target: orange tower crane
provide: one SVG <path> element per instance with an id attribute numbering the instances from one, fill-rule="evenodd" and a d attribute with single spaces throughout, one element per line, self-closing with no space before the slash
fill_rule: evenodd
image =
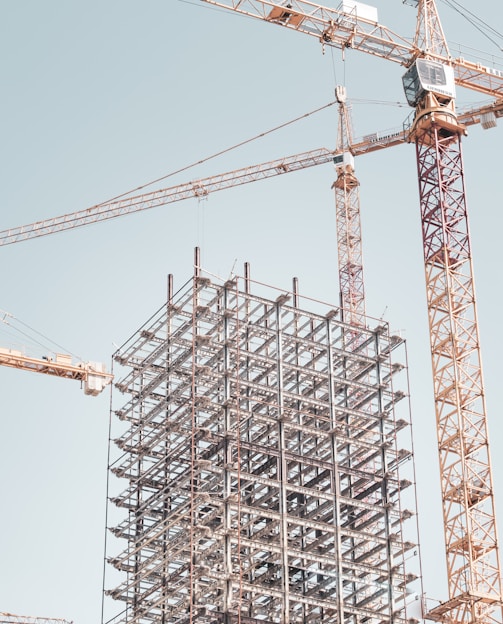
<path id="1" fill-rule="evenodd" d="M 410 136 L 416 148 L 433 377 L 449 589 L 449 599 L 429 614 L 433 619 L 457 622 L 479 622 L 502 621 L 502 586 L 482 371 L 461 146 L 461 136 L 466 132 L 456 115 L 454 103 L 454 79 L 451 65 L 438 62 L 435 57 L 449 55 L 434 1 L 421 3 L 415 44 L 426 52 L 424 58 L 417 59 L 404 76 L 404 85 L 408 102 L 417 109 Z"/>
<path id="2" fill-rule="evenodd" d="M 483 385 L 461 148 L 464 127 L 458 121 L 454 106 L 455 84 L 499 98 L 503 97 L 503 72 L 450 56 L 434 0 L 417 0 L 418 16 L 414 44 L 409 43 L 378 23 L 376 9 L 353 1 L 343 1 L 340 10 L 329 9 L 305 0 L 289 0 L 287 4 L 262 0 L 202 0 L 210 4 L 315 36 L 324 44 L 342 48 L 348 47 L 400 63 L 408 68 L 403 80 L 407 99 L 417 112 L 409 138 L 416 146 L 435 403 L 448 580 L 449 598 L 428 615 L 435 620 L 462 623 L 502 621 L 502 587 Z"/>

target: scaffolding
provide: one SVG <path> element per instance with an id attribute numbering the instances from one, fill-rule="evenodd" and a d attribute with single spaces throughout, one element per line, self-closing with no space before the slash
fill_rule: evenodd
<path id="1" fill-rule="evenodd" d="M 406 520 L 415 514 L 414 478 L 402 476 L 413 464 L 411 451 L 400 447 L 402 433 L 409 430 L 407 391 L 396 390 L 393 379 L 404 378 L 402 365 L 393 361 L 405 344 L 382 324 L 373 329 L 345 324 L 340 310 L 313 303 L 315 313 L 300 308 L 296 282 L 292 293 L 275 291 L 275 299 L 252 293 L 248 266 L 244 276 L 223 281 L 205 276 L 196 264 L 194 275 L 175 295 L 170 282 L 168 302 L 114 355 L 115 362 L 126 369 L 116 387 L 129 398 L 114 414 L 122 433 L 114 440 L 119 454 L 110 467 L 112 479 L 121 485 L 121 494 L 108 496 L 124 518 L 113 528 L 106 551 L 120 583 L 105 593 L 126 604 L 112 622 L 178 624 L 256 624 L 412 623 L 408 608 L 419 573 L 416 541 L 409 541 Z M 402 405 L 407 418 L 398 417 Z"/>

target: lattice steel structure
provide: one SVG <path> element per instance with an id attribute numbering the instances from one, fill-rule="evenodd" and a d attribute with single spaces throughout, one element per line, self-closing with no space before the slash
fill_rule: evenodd
<path id="1" fill-rule="evenodd" d="M 126 517 L 111 530 L 117 539 L 108 547 L 110 563 L 121 573 L 122 583 L 106 593 L 125 603 L 125 609 L 112 621 L 135 623 L 282 623 L 410 623 L 406 600 L 417 579 L 417 550 L 406 531 L 415 537 L 415 522 L 404 522 L 414 514 L 411 451 L 401 448 L 401 436 L 409 437 L 406 419 L 398 418 L 398 401 L 407 394 L 393 386 L 393 379 L 404 378 L 403 366 L 392 361 L 404 342 L 390 335 L 386 326 L 357 329 L 342 322 L 339 312 L 316 302 L 317 313 L 298 308 L 298 294 L 277 293 L 274 299 L 251 293 L 249 277 L 215 283 L 196 270 L 194 276 L 114 357 L 127 371 L 117 387 L 129 398 L 115 413 L 124 429 L 115 442 L 123 454 L 110 467 L 125 489 L 111 500 Z M 408 418 L 408 401 L 399 404 Z"/>
<path id="2" fill-rule="evenodd" d="M 338 262 L 339 270 L 339 283 L 341 306 L 344 310 L 344 321 L 354 325 L 364 325 L 366 320 L 365 293 L 363 271 L 363 256 L 361 234 L 359 181 L 356 176 L 354 166 L 354 158 L 350 150 L 353 142 L 350 109 L 346 102 L 346 92 L 345 87 L 337 86 L 336 95 L 339 106 L 339 112 L 337 146 L 338 155 L 334 159 L 337 177 L 332 187 L 335 193 Z"/>
<path id="3" fill-rule="evenodd" d="M 404 88 L 410 105 L 415 105 L 415 115 L 409 139 L 415 142 L 418 174 L 424 259 L 439 459 L 448 586 L 448 599 L 429 612 L 428 617 L 437 621 L 456 624 L 503 623 L 503 595 L 485 399 L 481 359 L 461 144 L 465 129 L 457 119 L 453 84 L 446 89 L 449 79 L 428 86 L 410 83 L 411 69 L 404 77 Z M 416 35 L 417 44 L 424 46 L 430 69 L 445 72 L 446 66 L 430 64 L 436 54 L 447 55 L 447 47 L 434 0 L 420 0 Z"/>
<path id="4" fill-rule="evenodd" d="M 461 128 L 457 131 L 443 128 L 441 119 L 433 122 L 429 119 L 419 124 L 416 137 L 426 281 L 434 387 L 449 590 L 449 600 L 430 612 L 430 617 L 439 621 L 444 618 L 452 622 L 502 622 L 502 588 L 490 453 L 479 339 L 460 138 Z"/>

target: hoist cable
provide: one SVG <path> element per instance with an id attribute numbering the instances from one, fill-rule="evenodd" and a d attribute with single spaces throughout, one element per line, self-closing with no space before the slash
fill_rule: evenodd
<path id="1" fill-rule="evenodd" d="M 151 181 L 143 184 L 129 191 L 125 192 L 110 199 L 94 206 L 94 208 L 104 205 L 117 200 L 144 189 L 152 185 L 165 180 L 178 174 L 188 170 L 198 165 L 203 164 L 211 160 L 261 138 L 273 133 L 290 125 L 324 110 L 336 104 L 335 100 L 320 107 L 281 124 L 252 137 L 244 140 L 232 146 L 219 151 L 213 154 Z"/>
<path id="2" fill-rule="evenodd" d="M 0 315 L 3 315 L 0 321 L 14 331 L 28 339 L 28 341 L 41 347 L 45 350 L 53 351 L 48 345 L 48 343 L 59 349 L 63 352 L 72 356 L 77 360 L 81 360 L 83 359 L 65 348 L 40 332 L 30 326 L 11 314 L 0 310 Z M 23 326 L 28 330 L 39 336 L 47 342 L 45 344 L 25 331 L 17 327 L 7 320 L 7 318 L 11 319 Z"/>
<path id="3" fill-rule="evenodd" d="M 463 17 L 477 30 L 490 41 L 499 48 L 499 50 L 503 51 L 503 47 L 488 34 L 489 31 L 495 36 L 503 40 L 503 35 L 476 15 L 464 7 L 456 0 L 442 0 L 444 3 Z"/>

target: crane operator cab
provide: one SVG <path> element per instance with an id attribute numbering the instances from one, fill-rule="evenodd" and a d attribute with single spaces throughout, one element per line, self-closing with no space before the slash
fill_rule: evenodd
<path id="1" fill-rule="evenodd" d="M 409 105 L 416 108 L 416 113 L 409 139 L 414 141 L 434 124 L 441 128 L 445 133 L 457 135 L 466 133 L 464 127 L 458 123 L 454 107 L 455 93 L 455 84 L 453 68 L 440 62 L 428 59 L 417 59 L 403 76 L 402 80 L 406 98 Z"/>

